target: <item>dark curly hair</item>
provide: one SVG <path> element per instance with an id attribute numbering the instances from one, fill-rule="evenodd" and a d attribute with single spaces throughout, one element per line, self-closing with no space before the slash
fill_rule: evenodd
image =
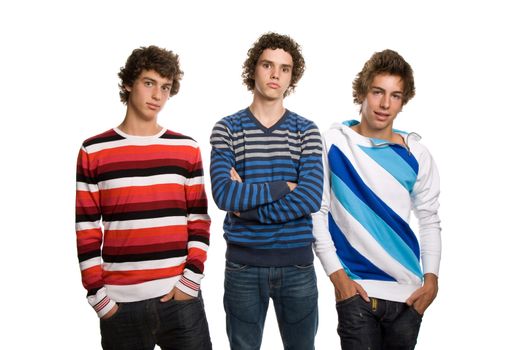
<path id="1" fill-rule="evenodd" d="M 119 91 L 120 99 L 126 105 L 130 94 L 124 86 L 130 87 L 144 70 L 155 70 L 161 77 L 173 80 L 170 92 L 170 97 L 178 93 L 183 73 L 179 65 L 179 57 L 171 51 L 153 45 L 146 47 L 141 47 L 134 50 L 128 58 L 124 68 L 122 66 L 118 75 L 122 82 L 119 84 L 120 92 Z"/>
<path id="2" fill-rule="evenodd" d="M 374 53 L 368 61 L 364 65 L 362 70 L 357 75 L 353 83 L 353 91 L 354 103 L 358 104 L 362 104 L 364 99 L 370 88 L 370 86 L 374 78 L 378 75 L 385 74 L 399 76 L 403 82 L 403 105 L 405 105 L 409 100 L 415 96 L 415 89 L 413 73 L 411 66 L 395 51 L 387 49 L 380 52 Z"/>
<path id="3" fill-rule="evenodd" d="M 255 87 L 255 83 L 254 76 L 257 63 L 262 53 L 265 49 L 282 49 L 291 55 L 293 60 L 292 75 L 290 84 L 284 95 L 285 96 L 294 91 L 297 83 L 303 75 L 305 68 L 305 62 L 301 52 L 301 48 L 293 39 L 286 35 L 270 32 L 262 35 L 253 45 L 247 53 L 248 56 L 243 65 L 243 69 L 242 78 L 249 91 L 253 91 Z"/>

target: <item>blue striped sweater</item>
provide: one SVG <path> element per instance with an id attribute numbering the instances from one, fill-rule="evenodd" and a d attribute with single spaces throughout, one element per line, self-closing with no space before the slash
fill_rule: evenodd
<path id="1" fill-rule="evenodd" d="M 321 201 L 323 181 L 321 137 L 317 127 L 314 123 L 290 111 L 286 111 L 282 118 L 271 128 L 267 128 L 260 124 L 247 108 L 221 120 L 214 126 L 210 141 L 212 146 L 211 161 L 211 177 L 213 197 L 219 208 L 228 212 L 224 221 L 224 236 L 227 242 L 226 258 L 232 262 L 257 266 L 284 266 L 298 264 L 310 264 L 313 260 L 312 245 L 313 239 L 311 214 L 319 209 Z M 242 179 L 242 183 L 231 180 L 229 171 L 233 167 Z M 297 182 L 297 186 L 291 193 L 286 182 Z M 239 217 L 232 212 L 241 212 Z"/>

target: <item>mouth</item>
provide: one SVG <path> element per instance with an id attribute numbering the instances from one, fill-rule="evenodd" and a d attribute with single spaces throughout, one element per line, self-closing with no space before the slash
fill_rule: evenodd
<path id="1" fill-rule="evenodd" d="M 160 106 L 156 104 L 152 103 L 146 103 L 146 104 L 149 109 L 156 110 L 160 108 Z"/>
<path id="2" fill-rule="evenodd" d="M 280 87 L 280 85 L 276 83 L 268 83 L 267 86 L 273 89 L 279 89 Z"/>
<path id="3" fill-rule="evenodd" d="M 384 121 L 388 119 L 389 118 L 389 114 L 388 113 L 384 113 L 375 111 L 376 112 L 374 112 L 377 118 L 378 119 L 382 121 Z"/>

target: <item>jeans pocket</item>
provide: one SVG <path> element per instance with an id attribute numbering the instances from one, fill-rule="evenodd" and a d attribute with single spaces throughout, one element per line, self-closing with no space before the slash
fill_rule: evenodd
<path id="1" fill-rule="evenodd" d="M 232 262 L 227 260 L 225 266 L 226 270 L 233 271 L 240 271 L 245 269 L 249 266 L 245 264 L 240 264 Z"/>
<path id="2" fill-rule="evenodd" d="M 114 321 L 116 319 L 122 314 L 123 310 L 124 304 L 116 304 L 118 307 L 117 311 L 110 317 L 105 319 L 100 319 L 101 322 L 106 323 Z"/>
<path id="3" fill-rule="evenodd" d="M 409 311 L 413 313 L 417 318 L 421 319 L 423 318 L 423 314 L 421 314 L 415 309 L 413 305 L 408 307 Z"/>
<path id="4" fill-rule="evenodd" d="M 357 300 L 361 297 L 359 294 L 357 294 L 350 297 L 336 302 L 336 308 L 341 308 L 346 306 L 347 305 L 352 303 Z"/>

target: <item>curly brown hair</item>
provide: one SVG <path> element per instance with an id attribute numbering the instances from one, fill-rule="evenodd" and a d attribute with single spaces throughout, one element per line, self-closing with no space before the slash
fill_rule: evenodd
<path id="1" fill-rule="evenodd" d="M 357 75 L 353 83 L 353 91 L 354 103 L 358 104 L 362 104 L 373 80 L 378 75 L 385 74 L 399 76 L 403 82 L 403 105 L 405 105 L 409 100 L 415 96 L 415 89 L 413 73 L 411 66 L 395 51 L 388 49 L 374 53 L 368 61 L 364 65 L 362 70 Z"/>
<path id="2" fill-rule="evenodd" d="M 243 69 L 242 78 L 249 91 L 253 91 L 255 87 L 255 83 L 254 76 L 257 63 L 264 50 L 269 49 L 282 49 L 291 55 L 293 60 L 292 75 L 290 84 L 284 95 L 285 96 L 294 91 L 296 85 L 304 73 L 305 67 L 305 62 L 301 52 L 301 48 L 293 39 L 286 35 L 270 32 L 262 35 L 253 45 L 247 53 L 248 56 L 243 65 Z"/>
<path id="3" fill-rule="evenodd" d="M 179 63 L 179 56 L 171 51 L 153 45 L 146 47 L 141 47 L 134 50 L 128 58 L 124 67 L 122 66 L 118 75 L 121 80 L 119 85 L 120 91 L 119 93 L 121 102 L 127 104 L 130 93 L 126 90 L 126 86 L 131 87 L 139 76 L 144 70 L 155 70 L 161 77 L 173 80 L 170 92 L 170 97 L 178 93 L 180 85 L 180 81 L 184 73 L 180 68 Z"/>

